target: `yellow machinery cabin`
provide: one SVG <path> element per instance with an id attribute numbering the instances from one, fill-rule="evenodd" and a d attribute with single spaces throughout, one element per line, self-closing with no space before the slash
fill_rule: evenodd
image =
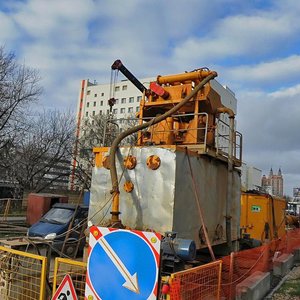
<path id="1" fill-rule="evenodd" d="M 240 222 L 242 233 L 250 234 L 250 237 L 259 240 L 263 242 L 274 239 L 282 237 L 285 233 L 285 216 L 286 202 L 284 199 L 272 196 L 268 194 L 254 193 L 242 193 L 241 198 L 241 217 Z"/>

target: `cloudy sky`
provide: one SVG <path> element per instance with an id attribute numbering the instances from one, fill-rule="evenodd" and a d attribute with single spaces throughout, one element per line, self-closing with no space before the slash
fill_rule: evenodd
<path id="1" fill-rule="evenodd" d="M 19 61 L 40 71 L 44 93 L 41 105 L 61 109 L 76 108 L 80 79 L 96 80 L 101 83 L 108 83 L 110 79 L 110 66 L 114 60 L 120 58 L 129 69 L 139 78 L 180 72 L 201 67 L 208 67 L 217 71 L 219 75 L 218 81 L 229 86 L 236 94 L 238 101 L 238 129 L 244 135 L 244 160 L 262 170 L 264 175 L 269 172 L 271 166 L 276 173 L 281 166 L 285 182 L 285 193 L 291 195 L 293 187 L 300 186 L 300 140 L 299 136 L 300 118 L 300 1 L 290 0 L 251 0 L 247 1 L 235 0 L 167 0 L 161 1 L 151 0 L 115 0 L 111 1 L 85 0 L 12 0 L 0 2 L 0 44 L 5 46 L 7 50 L 14 51 Z"/>

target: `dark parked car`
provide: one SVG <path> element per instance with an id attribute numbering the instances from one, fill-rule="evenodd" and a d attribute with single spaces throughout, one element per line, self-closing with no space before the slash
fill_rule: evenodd
<path id="1" fill-rule="evenodd" d="M 73 204 L 63 203 L 56 203 L 39 221 L 31 226 L 28 231 L 28 237 L 39 238 L 53 241 L 52 246 L 55 250 L 60 251 L 62 250 L 65 239 L 67 238 L 63 251 L 68 256 L 74 256 L 76 251 L 78 242 L 79 242 L 78 252 L 81 252 L 85 244 L 85 236 L 83 232 L 87 225 L 88 207 L 86 206 L 77 206 Z M 70 227 L 71 222 L 73 222 L 72 227 Z"/>

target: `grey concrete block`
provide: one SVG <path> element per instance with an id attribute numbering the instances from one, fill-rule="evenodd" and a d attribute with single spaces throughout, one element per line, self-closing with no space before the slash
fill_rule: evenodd
<path id="1" fill-rule="evenodd" d="M 248 277 L 243 281 L 236 286 L 236 299 L 239 300 L 258 300 L 263 299 L 263 297 L 267 294 L 271 287 L 271 277 L 269 272 L 263 272 L 257 271 Z"/>
<path id="2" fill-rule="evenodd" d="M 276 276 L 284 276 L 290 271 L 293 266 L 294 262 L 294 255 L 292 254 L 283 254 L 273 260 L 273 274 Z"/>

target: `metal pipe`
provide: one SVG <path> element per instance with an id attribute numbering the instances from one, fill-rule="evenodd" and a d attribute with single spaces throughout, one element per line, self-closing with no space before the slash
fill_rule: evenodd
<path id="1" fill-rule="evenodd" d="M 225 113 L 229 115 L 229 118 L 234 118 L 235 116 L 235 115 L 232 109 L 231 109 L 227 107 L 224 106 L 222 107 L 217 108 L 217 113 Z"/>
<path id="2" fill-rule="evenodd" d="M 232 201 L 232 195 L 233 173 L 233 155 L 234 133 L 234 119 L 235 115 L 232 109 L 226 107 L 222 107 L 217 109 L 217 113 L 225 113 L 229 115 L 229 135 L 228 158 L 228 173 L 227 188 L 226 211 L 226 237 L 227 245 L 229 253 L 233 252 L 232 251 L 232 237 L 231 233 L 232 229 L 231 223 L 232 215 L 231 217 Z"/>
<path id="3" fill-rule="evenodd" d="M 176 74 L 175 75 L 157 76 L 157 83 L 161 85 L 170 83 L 170 84 L 178 82 L 185 82 L 190 81 L 201 80 L 206 77 L 212 72 L 208 70 L 205 70 L 201 69 L 196 71 L 186 73 Z"/>
<path id="4" fill-rule="evenodd" d="M 205 84 L 217 76 L 217 73 L 213 71 L 210 71 L 210 74 L 205 78 L 192 90 L 190 94 L 185 97 L 182 101 L 165 113 L 159 116 L 153 118 L 147 122 L 128 129 L 117 136 L 115 140 L 114 140 L 110 149 L 110 154 L 109 158 L 110 164 L 110 172 L 112 187 L 111 193 L 113 197 L 112 201 L 113 201 L 112 207 L 113 207 L 111 214 L 112 215 L 111 222 L 114 223 L 120 223 L 119 214 L 120 214 L 119 209 L 119 186 L 117 173 L 116 166 L 116 153 L 119 144 L 123 139 L 129 135 L 146 128 L 152 125 L 154 125 L 160 122 L 175 113 L 197 94 L 200 89 L 202 89 Z"/>

